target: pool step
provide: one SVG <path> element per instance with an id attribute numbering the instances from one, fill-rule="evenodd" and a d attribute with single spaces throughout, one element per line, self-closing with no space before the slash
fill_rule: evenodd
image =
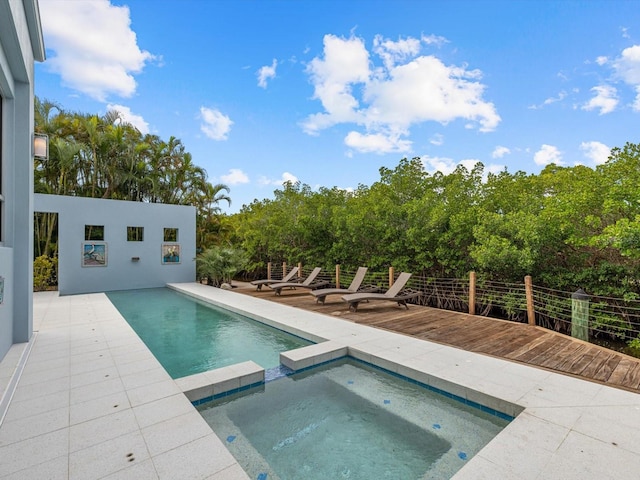
<path id="1" fill-rule="evenodd" d="M 339 342 L 333 341 L 328 341 L 319 343 L 280 353 L 280 363 L 293 370 L 297 371 L 317 365 L 346 356 L 348 352 L 347 346 Z"/>
<path id="2" fill-rule="evenodd" d="M 187 398 L 195 405 L 209 401 L 224 395 L 235 393 L 264 383 L 265 379 L 265 369 L 252 361 L 247 361 L 241 363 L 196 374 L 176 379 L 175 381 Z"/>

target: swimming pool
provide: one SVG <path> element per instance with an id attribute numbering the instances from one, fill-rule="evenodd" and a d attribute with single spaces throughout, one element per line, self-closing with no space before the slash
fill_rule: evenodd
<path id="1" fill-rule="evenodd" d="M 286 479 L 444 479 L 452 476 L 509 423 L 511 417 L 494 415 L 409 382 L 372 366 L 347 358 L 267 383 L 252 392 L 230 396 L 199 406 L 199 411 L 251 478 Z"/>
<path id="2" fill-rule="evenodd" d="M 174 379 L 250 360 L 267 369 L 279 366 L 279 353 L 312 344 L 311 342 L 222 308 L 202 302 L 167 288 L 146 289 L 108 292 L 107 296 L 162 365 Z"/>

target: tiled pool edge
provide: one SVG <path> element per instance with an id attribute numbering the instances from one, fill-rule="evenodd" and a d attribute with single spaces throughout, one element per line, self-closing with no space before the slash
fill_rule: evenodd
<path id="1" fill-rule="evenodd" d="M 265 369 L 251 361 L 245 362 L 176 379 L 174 380 L 184 394 L 194 405 L 198 405 L 207 401 L 242 391 L 265 383 Z"/>
<path id="2" fill-rule="evenodd" d="M 386 368 L 391 364 L 388 360 L 366 353 L 337 341 L 329 340 L 281 353 L 279 362 L 296 373 L 348 356 L 356 360 L 384 371 L 394 376 L 495 416 L 510 421 L 523 411 L 524 407 L 445 380 L 395 363 L 392 368 Z M 194 375 L 176 380 L 191 403 L 197 405 L 226 396 L 248 390 L 247 383 L 241 380 L 239 385 L 231 383 L 235 378 L 231 372 L 231 366 Z M 215 302 L 206 297 L 187 292 L 175 286 L 169 286 L 174 290 L 185 293 L 206 303 L 229 309 L 227 305 Z M 277 322 L 269 321 L 270 326 L 289 333 L 289 329 Z M 210 383 L 208 377 L 214 373 L 223 378 L 216 383 Z M 262 370 L 262 379 L 251 383 L 254 387 L 265 383 L 264 370 Z M 241 309 L 233 309 L 237 313 L 255 319 L 256 315 L 249 315 Z M 404 374 L 397 371 L 402 370 Z"/>
<path id="3" fill-rule="evenodd" d="M 416 372 L 441 378 L 460 389 L 477 389 L 481 396 L 489 395 L 502 401 L 522 405 L 525 410 L 455 475 L 455 480 L 470 480 L 504 478 L 545 480 L 591 478 L 607 479 L 632 478 L 631 473 L 640 469 L 640 445 L 631 439 L 638 437 L 635 428 L 629 424 L 629 417 L 640 421 L 640 395 L 631 393 L 520 364 L 359 325 L 329 316 L 290 307 L 236 293 L 191 283 L 178 285 L 180 291 L 187 290 L 193 292 L 195 297 L 226 308 L 239 308 L 244 315 L 268 317 L 287 326 L 291 325 L 327 339 L 339 340 L 363 352 L 361 356 L 365 362 L 378 358 L 383 369 L 393 363 L 400 365 L 396 373 Z"/>
<path id="4" fill-rule="evenodd" d="M 451 390 L 461 390 L 459 386 L 438 377 L 414 371 L 412 376 L 410 369 L 404 368 L 405 374 L 399 373 L 384 366 L 388 361 L 375 356 L 367 355 L 367 360 L 363 359 L 361 353 L 355 348 L 345 346 L 333 341 L 326 342 L 301 348 L 280 354 L 281 363 L 296 373 L 306 371 L 342 358 L 348 358 L 382 371 L 390 375 L 431 391 L 507 421 L 511 421 L 524 410 L 522 406 L 496 398 L 468 388 L 463 387 L 463 395 L 455 394 Z M 395 364 L 397 369 L 402 365 Z M 444 386 L 449 385 L 451 391 Z"/>
<path id="5" fill-rule="evenodd" d="M 465 387 L 461 396 L 443 387 L 447 383 L 452 390 L 460 390 L 460 387 L 437 377 L 421 374 L 415 371 L 413 375 L 406 369 L 406 375 L 382 366 L 387 361 L 374 356 L 367 356 L 367 360 L 361 359 L 361 352 L 354 348 L 350 348 L 334 340 L 307 346 L 280 353 L 280 363 L 290 371 L 287 375 L 299 373 L 345 358 L 371 366 L 395 377 L 507 421 L 511 421 L 525 409 L 521 406 L 486 395 Z M 248 390 L 265 384 L 265 370 L 253 362 L 242 363 L 177 379 L 176 382 L 190 401 L 195 406 Z M 434 386 L 435 382 L 441 386 Z"/>
<path id="6" fill-rule="evenodd" d="M 180 293 L 191 297 L 201 301 L 230 311 L 280 330 L 284 331 L 289 334 L 297 336 L 301 338 L 316 343 L 326 342 L 328 339 L 311 333 L 304 330 L 293 328 L 283 328 L 282 324 L 260 315 L 220 302 L 213 299 L 179 287 L 179 285 L 173 284 L 166 284 L 167 287 Z"/>

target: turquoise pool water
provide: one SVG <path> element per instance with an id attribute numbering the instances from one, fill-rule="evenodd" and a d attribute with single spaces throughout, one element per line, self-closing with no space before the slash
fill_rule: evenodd
<path id="1" fill-rule="evenodd" d="M 107 296 L 171 376 L 177 378 L 250 360 L 266 369 L 279 366 L 279 353 L 313 343 L 227 310 L 213 306 L 166 288 L 147 289 L 108 292 Z"/>
<path id="2" fill-rule="evenodd" d="M 345 359 L 271 382 L 248 393 L 223 398 L 197 408 L 251 478 L 323 480 L 328 479 L 449 479 L 507 425 L 509 421 L 424 388 L 357 361 Z"/>

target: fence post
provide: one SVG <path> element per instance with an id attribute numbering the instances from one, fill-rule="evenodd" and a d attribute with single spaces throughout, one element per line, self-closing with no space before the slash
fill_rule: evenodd
<path id="1" fill-rule="evenodd" d="M 394 281 L 394 267 L 392 266 L 390 267 L 389 268 L 389 287 L 391 287 L 393 285 Z"/>
<path id="2" fill-rule="evenodd" d="M 473 270 L 471 273 L 470 271 L 469 286 L 469 315 L 475 315 L 476 291 L 476 274 Z"/>
<path id="3" fill-rule="evenodd" d="M 298 277 L 301 278 L 302 276 L 302 262 L 299 262 L 298 265 Z"/>
<path id="4" fill-rule="evenodd" d="M 268 262 L 267 265 L 267 279 L 271 280 L 271 269 L 272 265 L 271 262 Z"/>
<path id="5" fill-rule="evenodd" d="M 589 340 L 588 330 L 589 308 L 590 296 L 581 289 L 579 289 L 572 294 L 572 310 L 571 333 L 572 337 L 582 340 L 587 341 Z"/>
<path id="6" fill-rule="evenodd" d="M 336 284 L 336 288 L 340 288 L 340 264 L 336 264 L 335 270 Z"/>
<path id="7" fill-rule="evenodd" d="M 536 325 L 535 316 L 534 303 L 533 294 L 532 277 L 528 275 L 524 278 L 525 282 L 525 288 L 527 309 L 528 323 L 534 326 Z"/>
<path id="8" fill-rule="evenodd" d="M 287 266 L 286 262 L 283 262 L 282 265 L 282 277 L 283 279 L 287 272 Z"/>

